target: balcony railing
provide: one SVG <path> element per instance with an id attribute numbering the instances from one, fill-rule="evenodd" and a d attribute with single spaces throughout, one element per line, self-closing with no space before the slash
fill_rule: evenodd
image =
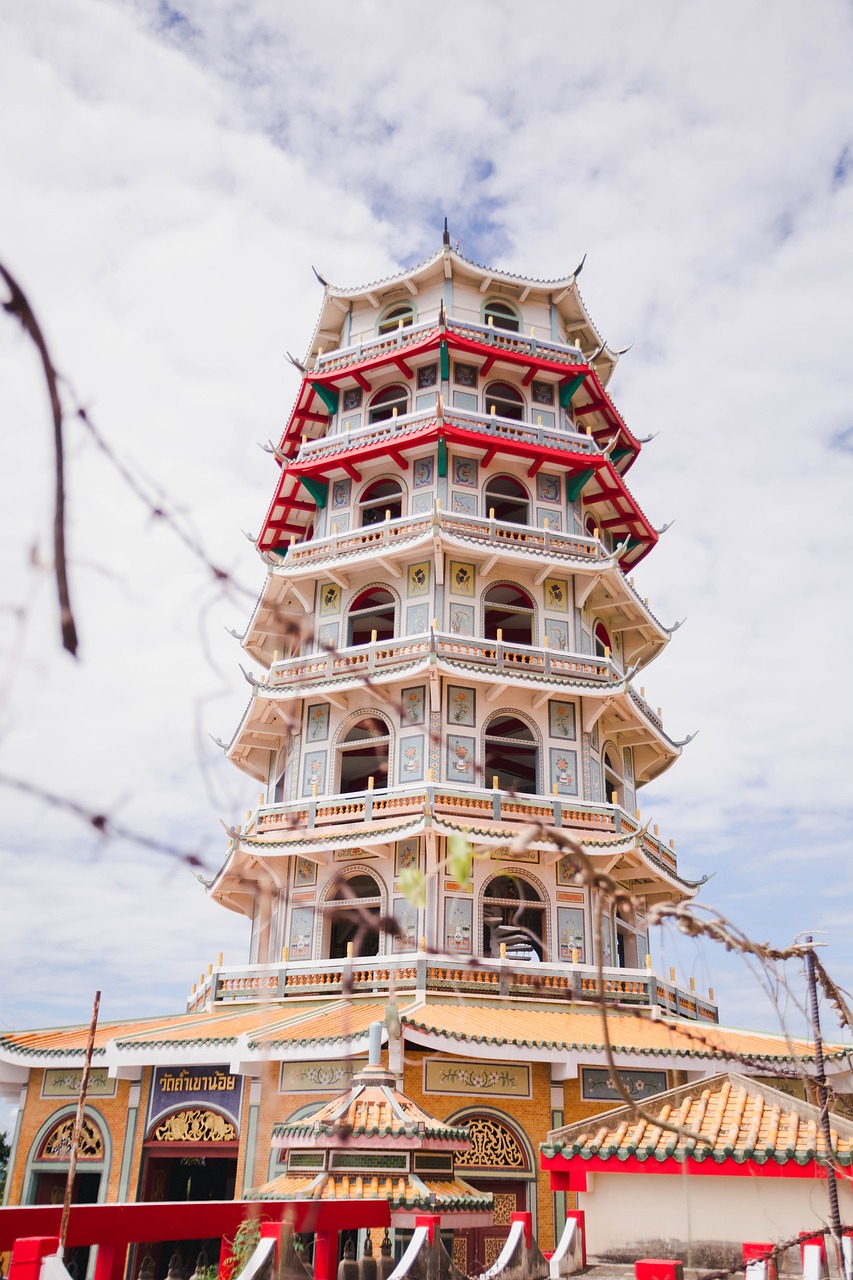
<path id="1" fill-rule="evenodd" d="M 213 968 L 187 1000 L 188 1013 L 219 1006 L 281 1001 L 296 997 L 368 997 L 393 992 L 412 997 L 445 993 L 470 999 L 484 998 L 570 1005 L 598 1001 L 602 991 L 609 1005 L 659 1008 L 669 1014 L 692 1020 L 718 1022 L 716 1004 L 664 980 L 650 970 L 607 967 L 603 970 L 601 987 L 595 966 L 569 963 L 538 963 L 438 955 L 421 952 L 390 956 L 364 957 L 332 961 L 282 961 L 277 964 Z"/>
<path id="2" fill-rule="evenodd" d="M 341 533 L 335 533 L 303 543 L 295 543 L 287 550 L 283 568 L 290 572 L 296 569 L 309 569 L 333 558 L 352 556 L 364 552 L 388 551 L 426 536 L 434 529 L 449 536 L 480 545 L 485 549 L 507 549 L 526 552 L 539 556 L 607 563 L 608 557 L 600 542 L 584 535 L 564 533 L 539 527 L 519 525 L 487 518 L 446 512 L 437 508 L 424 514 L 405 516 Z M 333 510 L 329 518 L 334 522 Z"/>
<path id="3" fill-rule="evenodd" d="M 597 839 L 603 836 L 638 836 L 644 854 L 668 876 L 677 875 L 677 856 L 658 835 L 644 829 L 639 817 L 614 804 L 586 802 L 570 796 L 526 796 L 474 785 L 428 782 L 395 786 L 393 790 L 379 789 L 341 795 L 313 796 L 295 801 L 261 806 L 252 814 L 242 832 L 245 837 L 270 836 L 277 843 L 287 844 L 287 836 L 303 841 L 310 831 L 320 840 L 333 839 L 337 827 L 400 821 L 427 813 L 459 824 L 476 820 L 503 823 L 521 828 L 536 823 L 578 833 L 592 832 Z"/>
<path id="4" fill-rule="evenodd" d="M 509 353 L 571 366 L 584 362 L 583 353 L 578 346 L 539 337 L 535 334 L 514 333 L 490 326 L 449 318 L 447 325 L 447 332 Z M 438 330 L 437 317 L 416 324 L 404 327 L 382 335 L 360 334 L 357 341 L 344 348 L 337 348 L 317 357 L 314 371 L 323 373 L 379 358 L 383 355 L 405 350 L 423 340 L 430 332 Z"/>
<path id="5" fill-rule="evenodd" d="M 566 453 L 601 456 L 602 450 L 590 436 L 569 430 L 552 428 L 478 412 L 444 406 L 440 414 L 445 424 L 489 439 L 547 448 Z M 303 442 L 296 460 L 298 464 L 312 462 L 351 451 L 388 443 L 398 449 L 405 446 L 406 436 L 414 435 L 425 426 L 438 421 L 438 408 L 432 408 L 397 416 Z"/>
<path id="6" fill-rule="evenodd" d="M 483 673 L 504 676 L 521 673 L 527 676 L 537 675 L 557 681 L 592 681 L 605 685 L 620 680 L 621 674 L 614 660 L 567 652 L 542 646 L 528 646 L 431 631 L 427 633 L 322 652 L 314 655 L 288 658 L 272 663 L 266 684 L 267 688 L 274 689 L 296 684 L 360 679 L 388 672 L 405 674 L 407 669 L 420 664 L 432 654 L 449 661 L 464 661 L 467 667 L 479 668 Z"/>

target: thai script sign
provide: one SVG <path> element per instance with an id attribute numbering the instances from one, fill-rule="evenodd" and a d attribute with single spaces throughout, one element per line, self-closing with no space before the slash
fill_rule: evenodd
<path id="1" fill-rule="evenodd" d="M 229 1071 L 226 1066 L 203 1066 L 186 1067 L 161 1067 L 154 1070 L 149 1107 L 149 1124 L 180 1105 L 208 1103 L 238 1123 L 243 1082 L 242 1077 Z"/>

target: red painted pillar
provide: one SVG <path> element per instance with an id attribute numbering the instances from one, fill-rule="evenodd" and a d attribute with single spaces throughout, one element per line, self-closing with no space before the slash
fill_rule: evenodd
<path id="1" fill-rule="evenodd" d="M 57 1253 L 59 1242 L 58 1237 L 22 1237 L 15 1241 L 12 1250 L 8 1280 L 39 1280 L 42 1261 L 46 1256 Z"/>
<path id="2" fill-rule="evenodd" d="M 123 1280 L 127 1256 L 127 1245 L 115 1243 L 97 1244 L 97 1250 L 94 1280 Z"/>
<path id="3" fill-rule="evenodd" d="M 315 1238 L 314 1263 L 313 1275 L 315 1280 L 336 1280 L 338 1259 L 339 1239 L 339 1230 L 316 1231 Z"/>
<path id="4" fill-rule="evenodd" d="M 573 1218 L 578 1224 L 578 1229 L 580 1233 L 581 1240 L 582 1260 L 582 1265 L 585 1270 L 587 1266 L 585 1218 L 585 1211 L 580 1209 L 566 1210 L 566 1219 Z"/>
<path id="5" fill-rule="evenodd" d="M 428 1236 L 430 1244 L 434 1244 L 436 1231 L 440 1232 L 440 1215 L 428 1215 L 417 1215 L 415 1218 L 415 1228 L 422 1227 L 426 1227 L 428 1231 Z"/>
<path id="6" fill-rule="evenodd" d="M 524 1236 L 526 1249 L 530 1249 L 532 1240 L 532 1214 L 529 1212 L 513 1212 L 511 1215 L 511 1224 L 519 1221 L 524 1224 Z"/>

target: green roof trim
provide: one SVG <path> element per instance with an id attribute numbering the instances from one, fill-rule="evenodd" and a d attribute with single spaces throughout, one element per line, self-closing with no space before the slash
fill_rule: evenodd
<path id="1" fill-rule="evenodd" d="M 562 408 L 567 409 L 569 408 L 574 395 L 583 383 L 586 375 L 584 374 L 578 374 L 573 378 L 562 383 L 559 389 L 559 402 Z"/>
<path id="2" fill-rule="evenodd" d="M 595 473 L 593 468 L 578 472 L 571 476 L 567 477 L 567 499 L 572 502 L 576 501 L 585 486 Z"/>
<path id="3" fill-rule="evenodd" d="M 316 393 L 326 406 L 330 414 L 336 413 L 339 405 L 339 393 L 336 389 L 328 387 L 321 383 L 312 380 L 311 385 Z"/>
<path id="4" fill-rule="evenodd" d="M 319 509 L 323 509 L 327 506 L 328 486 L 328 481 L 321 480 L 300 475 L 299 481 L 307 491 L 314 501 Z"/>

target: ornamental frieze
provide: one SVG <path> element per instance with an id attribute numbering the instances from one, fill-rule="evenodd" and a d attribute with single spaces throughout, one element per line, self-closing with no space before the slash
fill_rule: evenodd
<path id="1" fill-rule="evenodd" d="M 230 1142 L 236 1140 L 237 1134 L 233 1125 L 217 1112 L 200 1109 L 190 1109 L 174 1113 L 156 1127 L 152 1135 L 155 1141 L 196 1143 L 205 1142 Z"/>

